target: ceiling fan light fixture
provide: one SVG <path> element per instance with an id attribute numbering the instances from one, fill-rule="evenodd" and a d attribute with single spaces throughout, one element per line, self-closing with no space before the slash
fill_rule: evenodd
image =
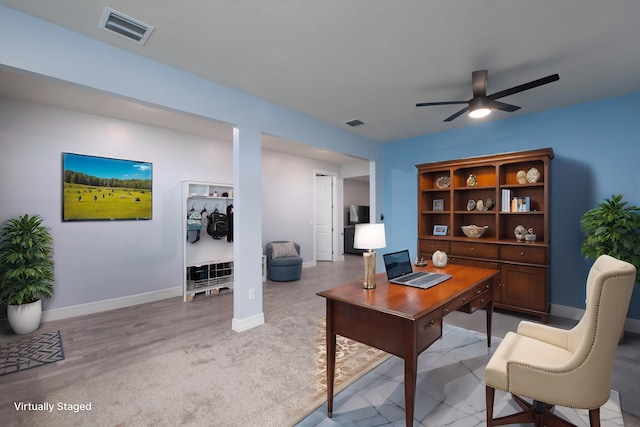
<path id="1" fill-rule="evenodd" d="M 469 117 L 474 118 L 480 118 L 488 116 L 492 111 L 490 107 L 488 106 L 486 101 L 482 98 L 475 98 L 470 102 L 469 107 Z"/>
<path id="2" fill-rule="evenodd" d="M 491 109 L 487 108 L 479 108 L 469 112 L 469 117 L 474 118 L 480 118 L 488 116 L 491 112 Z"/>

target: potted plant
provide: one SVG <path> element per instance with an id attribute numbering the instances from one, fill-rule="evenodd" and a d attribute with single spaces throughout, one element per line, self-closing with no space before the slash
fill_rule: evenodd
<path id="1" fill-rule="evenodd" d="M 37 330 L 40 324 L 42 309 L 42 298 L 50 298 L 54 291 L 54 270 L 52 238 L 48 228 L 42 225 L 43 219 L 38 215 L 25 215 L 10 219 L 0 231 L 0 303 L 7 305 L 7 318 L 14 332 L 18 334 L 25 334 Z"/>
<path id="2" fill-rule="evenodd" d="M 636 282 L 640 281 L 640 207 L 631 205 L 622 200 L 623 195 L 614 195 L 606 199 L 595 208 L 584 213 L 581 218 L 580 225 L 586 236 L 581 248 L 582 254 L 587 258 L 596 258 L 602 254 L 606 254 L 633 264 L 638 270 Z"/>

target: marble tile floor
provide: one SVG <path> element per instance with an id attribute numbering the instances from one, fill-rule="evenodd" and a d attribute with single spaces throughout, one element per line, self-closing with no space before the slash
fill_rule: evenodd
<path id="1" fill-rule="evenodd" d="M 485 425 L 485 405 L 484 368 L 500 340 L 493 337 L 492 348 L 487 348 L 485 334 L 445 324 L 442 338 L 419 356 L 414 426 L 430 426 L 468 427 Z M 405 426 L 404 397 L 404 379 L 403 362 L 400 358 L 392 357 L 334 397 L 334 413 L 332 418 L 328 418 L 326 401 L 322 406 L 298 423 L 295 427 L 326 427 L 337 426 L 356 427 L 379 426 Z M 612 390 L 611 398 L 601 410 L 602 427 L 624 426 L 618 393 Z M 499 416 L 517 412 L 518 408 L 505 393 L 497 391 L 494 413 Z M 559 407 L 555 410 L 577 426 L 589 426 L 588 412 Z"/>

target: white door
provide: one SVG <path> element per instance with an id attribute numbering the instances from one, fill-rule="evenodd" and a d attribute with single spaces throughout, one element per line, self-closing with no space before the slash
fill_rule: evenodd
<path id="1" fill-rule="evenodd" d="M 324 175 L 317 175 L 315 188 L 316 194 L 315 230 L 316 252 L 316 261 L 332 261 L 332 251 L 333 232 L 332 211 L 333 207 L 332 198 L 332 177 Z"/>

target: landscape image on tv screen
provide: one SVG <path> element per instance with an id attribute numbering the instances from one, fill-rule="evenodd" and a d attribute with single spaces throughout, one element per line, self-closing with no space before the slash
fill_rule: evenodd
<path id="1" fill-rule="evenodd" d="M 63 153 L 63 221 L 102 220 L 148 220 L 152 218 L 152 163 L 139 161 L 109 158 L 69 153 Z"/>

